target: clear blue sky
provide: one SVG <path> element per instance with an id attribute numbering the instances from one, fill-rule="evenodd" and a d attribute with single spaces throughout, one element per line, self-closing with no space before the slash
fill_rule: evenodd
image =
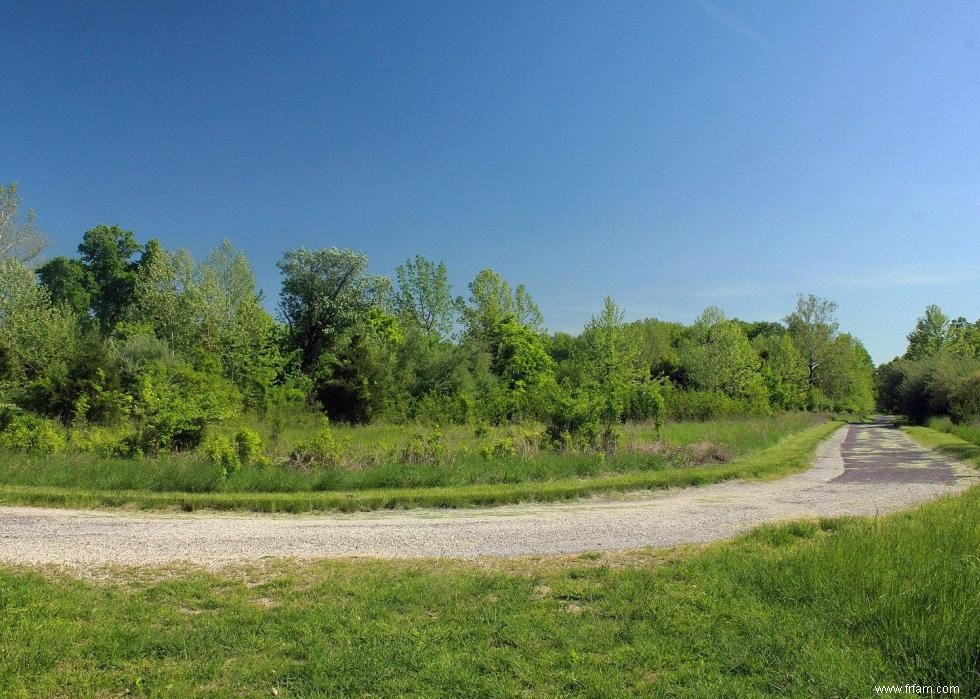
<path id="1" fill-rule="evenodd" d="M 269 298 L 279 293 L 275 262 L 284 248 L 336 246 L 361 248 L 381 274 L 415 253 L 446 261 L 457 292 L 484 265 L 530 287 L 552 329 L 577 330 L 611 293 L 631 316 L 690 321 L 708 304 L 745 319 L 780 319 L 801 291 L 837 299 L 842 326 L 862 338 L 877 362 L 904 351 L 904 336 L 927 303 L 940 303 L 950 314 L 980 317 L 980 4 L 947 2 L 590 2 L 363 2 L 304 3 L 120 2 L 6 2 L 0 19 L 0 181 L 19 180 L 25 204 L 36 209 L 43 228 L 55 238 L 51 253 L 71 253 L 85 229 L 112 222 L 201 255 L 226 236 L 248 252 Z"/>

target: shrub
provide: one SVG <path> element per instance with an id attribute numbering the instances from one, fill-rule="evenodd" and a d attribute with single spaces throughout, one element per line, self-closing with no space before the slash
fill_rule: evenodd
<path id="1" fill-rule="evenodd" d="M 659 385 L 653 382 L 647 381 L 636 385 L 630 394 L 626 412 L 626 418 L 634 420 L 653 420 L 658 431 L 662 430 L 666 417 L 666 403 Z"/>
<path id="2" fill-rule="evenodd" d="M 137 413 L 139 426 L 134 442 L 135 450 L 153 454 L 163 449 L 179 450 L 193 448 L 200 444 L 207 427 L 231 417 L 241 404 L 241 398 L 234 386 L 218 375 L 201 372 L 188 366 L 155 364 L 139 379 Z"/>
<path id="3" fill-rule="evenodd" d="M 739 401 L 719 392 L 674 390 L 670 392 L 667 402 L 670 417 L 679 421 L 706 421 L 740 414 L 744 409 Z"/>
<path id="4" fill-rule="evenodd" d="M 341 463 L 342 448 L 325 418 L 323 424 L 314 435 L 300 443 L 296 446 L 290 455 L 291 462 L 304 469 L 327 466 L 336 466 Z"/>
<path id="5" fill-rule="evenodd" d="M 117 430 L 113 430 L 103 427 L 84 426 L 72 429 L 69 435 L 69 441 L 72 447 L 82 452 L 96 454 L 103 457 L 114 457 L 127 456 L 130 452 L 130 448 L 125 436 Z"/>
<path id="6" fill-rule="evenodd" d="M 37 454 L 51 454 L 59 452 L 65 448 L 66 440 L 58 424 L 51 420 L 31 415 L 13 415 L 0 435 L 0 447 Z"/>
<path id="7" fill-rule="evenodd" d="M 236 450 L 231 441 L 224 437 L 217 435 L 211 435 L 203 441 L 201 449 L 210 463 L 221 466 L 222 476 L 226 477 L 230 474 L 239 470 L 242 463 Z"/>
<path id="8" fill-rule="evenodd" d="M 415 434 L 401 453 L 400 461 L 405 464 L 440 464 L 445 462 L 448 454 L 448 450 L 442 433 L 437 430 L 426 435 Z"/>
<path id="9" fill-rule="evenodd" d="M 249 428 L 244 427 L 236 433 L 234 440 L 236 453 L 239 459 L 242 464 L 251 464 L 262 457 L 262 446 L 261 439 L 257 433 Z"/>
<path id="10" fill-rule="evenodd" d="M 517 455 L 517 450 L 513 438 L 507 437 L 495 442 L 481 445 L 480 450 L 480 454 L 484 459 L 512 457 Z"/>
<path id="11" fill-rule="evenodd" d="M 545 430 L 545 440 L 551 447 L 562 450 L 578 446 L 595 447 L 599 442 L 602 431 L 595 405 L 584 395 L 573 396 L 564 391 L 560 391 L 554 396 L 547 418 Z"/>
<path id="12" fill-rule="evenodd" d="M 958 386 L 954 389 L 950 400 L 951 408 L 950 412 L 954 420 L 958 422 L 966 422 L 980 418 L 980 370 L 971 376 L 961 381 Z"/>

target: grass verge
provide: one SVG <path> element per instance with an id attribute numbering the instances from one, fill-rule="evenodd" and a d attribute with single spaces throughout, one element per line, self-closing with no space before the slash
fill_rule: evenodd
<path id="1" fill-rule="evenodd" d="M 395 696 L 873 696 L 875 685 L 957 685 L 959 697 L 980 694 L 980 566 L 980 488 L 961 495 L 883 518 L 849 518 L 761 527 L 737 540 L 687 552 L 639 552 L 554 559 L 468 562 L 279 562 L 212 573 L 192 569 L 113 571 L 98 578 L 78 579 L 56 571 L 0 567 L 0 679 L 6 696 L 142 696 L 281 697 L 354 695 Z"/>
<path id="2" fill-rule="evenodd" d="M 944 453 L 960 461 L 968 462 L 980 469 L 980 445 L 962 438 L 954 434 L 922 426 L 904 426 L 900 428 L 913 439 L 924 446 Z"/>
<path id="3" fill-rule="evenodd" d="M 841 422 L 829 422 L 805 429 L 760 452 L 742 458 L 732 463 L 715 466 L 689 466 L 582 479 L 570 478 L 539 482 L 466 485 L 450 487 L 369 489 L 334 492 L 212 492 L 198 493 L 131 490 L 105 490 L 43 486 L 0 485 L 0 503 L 7 504 L 82 508 L 105 507 L 125 507 L 134 509 L 231 510 L 266 512 L 302 512 L 331 510 L 347 512 L 400 508 L 485 506 L 530 501 L 544 502 L 571 499 L 601 493 L 702 485 L 737 478 L 762 478 L 786 475 L 806 468 L 818 443 L 840 427 Z"/>

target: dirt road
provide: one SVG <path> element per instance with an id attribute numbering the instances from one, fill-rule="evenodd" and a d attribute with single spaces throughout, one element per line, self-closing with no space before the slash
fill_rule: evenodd
<path id="1" fill-rule="evenodd" d="M 732 481 L 708 486 L 558 504 L 530 504 L 467 510 L 425 510 L 346 515 L 142 514 L 8 507 L 0 507 L 0 561 L 35 564 L 48 563 L 84 566 L 108 564 L 147 565 L 184 561 L 211 566 L 282 556 L 305 558 L 367 556 L 388 558 L 505 556 L 667 546 L 726 538 L 762 523 L 795 518 L 885 513 L 963 489 L 977 481 L 977 472 L 948 461 L 936 453 L 918 446 L 900 431 L 885 423 L 845 426 L 820 446 L 811 470 L 771 482 Z"/>

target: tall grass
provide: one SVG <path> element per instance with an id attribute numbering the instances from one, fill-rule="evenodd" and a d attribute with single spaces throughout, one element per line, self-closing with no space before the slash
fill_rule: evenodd
<path id="1" fill-rule="evenodd" d="M 958 424 L 947 418 L 931 418 L 927 423 L 929 428 L 951 434 L 964 440 L 976 445 L 980 445 L 980 423 L 966 423 Z"/>
<path id="2" fill-rule="evenodd" d="M 97 583 L 60 574 L 0 566 L 0 684 L 8 696 L 100 696 L 104 695 L 278 697 L 357 695 L 394 696 L 872 696 L 874 686 L 886 684 L 958 685 L 960 697 L 980 695 L 980 488 L 886 518 L 808 521 L 762 527 L 737 540 L 689 553 L 588 554 L 571 559 L 466 563 L 438 561 L 282 563 L 215 574 L 194 570 L 120 572 Z"/>
<path id="3" fill-rule="evenodd" d="M 100 464 L 97 471 L 81 467 L 74 472 L 57 458 L 35 471 L 31 462 L 18 469 L 7 464 L 4 473 L 22 477 L 26 482 L 0 484 L 0 503 L 75 507 L 124 506 L 148 509 L 171 508 L 301 512 L 313 510 L 333 510 L 350 511 L 403 507 L 455 507 L 569 499 L 598 493 L 707 484 L 733 478 L 773 477 L 805 469 L 817 444 L 840 426 L 839 422 L 822 423 L 794 433 L 773 446 L 741 457 L 730 463 L 711 465 L 693 465 L 672 462 L 661 454 L 632 454 L 627 464 L 638 464 L 638 469 L 621 473 L 611 469 L 594 455 L 587 464 L 596 469 L 596 475 L 582 478 L 580 471 L 571 477 L 508 483 L 466 483 L 458 485 L 412 488 L 387 487 L 374 489 L 265 491 L 226 490 L 239 482 L 232 479 L 213 481 L 215 490 L 179 491 L 157 491 L 148 489 L 98 488 L 87 485 L 100 478 L 109 480 L 115 477 L 114 462 Z M 38 473 L 75 475 L 76 487 L 32 484 Z M 583 462 L 552 454 L 546 463 L 564 469 Z M 269 470 L 280 478 L 292 478 L 301 485 L 313 474 Z M 121 461 L 119 472 L 125 478 L 133 463 Z M 523 475 L 536 466 L 533 462 L 521 465 Z M 269 483 L 281 486 L 283 481 L 270 478 Z M 155 485 L 161 481 L 152 480 L 142 481 Z"/>
<path id="4" fill-rule="evenodd" d="M 625 427 L 625 448 L 608 457 L 592 453 L 556 453 L 543 450 L 528 454 L 482 456 L 477 446 L 502 438 L 523 428 L 499 428 L 491 435 L 476 436 L 473 428 L 453 427 L 442 433 L 446 453 L 441 459 L 406 464 L 401 457 L 418 427 L 385 425 L 333 428 L 345 449 L 341 465 L 300 470 L 283 463 L 264 467 L 248 466 L 226 475 L 220 466 L 204 462 L 199 454 L 167 455 L 151 458 L 107 458 L 88 453 L 69 453 L 39 456 L 13 452 L 0 452 L 0 484 L 108 490 L 143 490 L 151 492 L 224 493 L 261 493 L 334 492 L 371 489 L 452 487 L 468 485 L 529 483 L 660 470 L 688 465 L 686 451 L 630 449 L 659 439 L 653 427 L 640 424 Z M 723 453 L 734 457 L 757 452 L 826 418 L 795 412 L 777 417 L 687 424 L 668 424 L 662 438 L 675 447 L 707 441 L 721 448 Z M 302 441 L 317 425 L 291 426 L 292 434 L 275 442 L 280 453 L 284 443 Z"/>

